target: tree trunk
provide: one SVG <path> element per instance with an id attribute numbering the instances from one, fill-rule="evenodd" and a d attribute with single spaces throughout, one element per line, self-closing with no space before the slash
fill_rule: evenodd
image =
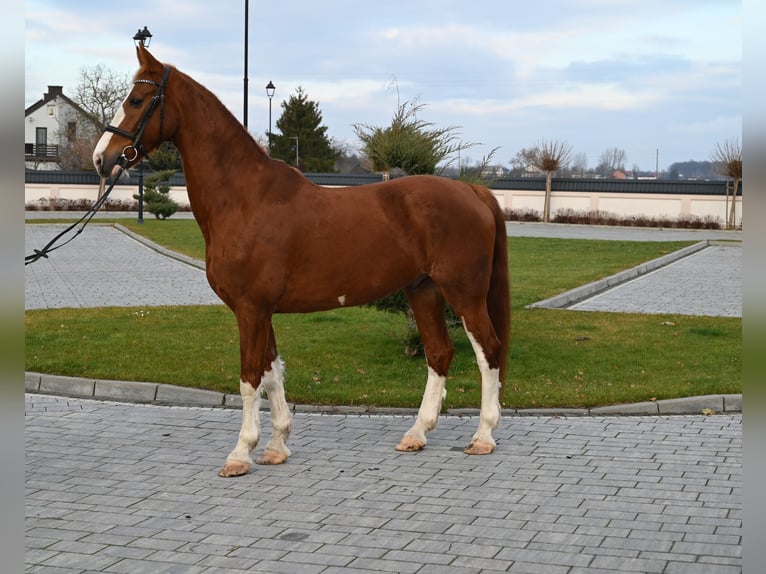
<path id="1" fill-rule="evenodd" d="M 727 226 L 728 229 L 735 229 L 736 213 L 736 202 L 737 192 L 739 184 L 739 178 L 735 176 L 733 183 L 732 199 L 731 202 L 729 216 Z"/>
<path id="2" fill-rule="evenodd" d="M 550 221 L 550 200 L 551 190 L 552 172 L 548 171 L 546 174 L 546 182 L 544 204 L 543 217 L 543 221 L 547 223 Z"/>

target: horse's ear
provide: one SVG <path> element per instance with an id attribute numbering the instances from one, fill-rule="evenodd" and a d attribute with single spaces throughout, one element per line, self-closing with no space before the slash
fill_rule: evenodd
<path id="1" fill-rule="evenodd" d="M 142 67 L 162 66 L 151 54 L 142 43 L 139 42 L 136 48 L 138 61 L 141 66 Z"/>

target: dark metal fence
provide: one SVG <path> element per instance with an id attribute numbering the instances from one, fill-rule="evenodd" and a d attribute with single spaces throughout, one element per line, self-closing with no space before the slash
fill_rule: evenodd
<path id="1" fill-rule="evenodd" d="M 553 178 L 552 183 L 552 190 L 558 192 L 576 192 L 646 194 L 670 194 L 727 196 L 727 183 L 730 191 L 731 181 L 654 180 L 574 178 Z M 99 179 L 95 171 L 26 170 L 25 183 L 50 184 L 98 185 Z M 330 186 L 353 186 L 383 181 L 381 174 L 356 174 L 306 173 L 306 177 L 316 184 Z M 497 190 L 522 190 L 545 191 L 545 178 L 497 178 L 488 182 L 488 187 Z M 169 185 L 182 187 L 186 185 L 183 173 L 176 173 L 170 178 Z M 738 195 L 742 195 L 742 182 L 739 183 Z M 144 178 L 151 174 L 144 172 Z"/>

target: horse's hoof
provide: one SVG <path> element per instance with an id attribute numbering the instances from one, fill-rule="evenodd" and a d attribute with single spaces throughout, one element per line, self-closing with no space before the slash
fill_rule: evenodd
<path id="1" fill-rule="evenodd" d="M 219 471 L 218 476 L 223 477 L 234 477 L 247 474 L 250 468 L 250 464 L 246 462 L 242 461 L 231 460 L 226 462 L 221 470 Z"/>
<path id="2" fill-rule="evenodd" d="M 486 441 L 475 439 L 464 449 L 464 453 L 470 455 L 484 455 L 491 454 L 496 446 Z"/>
<path id="3" fill-rule="evenodd" d="M 260 465 L 274 465 L 283 464 L 287 460 L 288 456 L 286 453 L 282 453 L 274 450 L 266 449 L 261 456 L 256 462 Z"/>
<path id="4" fill-rule="evenodd" d="M 414 452 L 422 450 L 425 447 L 426 443 L 425 441 L 408 436 L 405 436 L 395 448 L 396 451 L 405 452 Z"/>

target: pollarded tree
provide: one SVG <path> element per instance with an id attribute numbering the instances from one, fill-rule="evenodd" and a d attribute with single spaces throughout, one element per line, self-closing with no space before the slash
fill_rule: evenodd
<path id="1" fill-rule="evenodd" d="M 544 222 L 550 222 L 550 198 L 551 192 L 552 174 L 557 171 L 566 168 L 568 164 L 571 151 L 571 147 L 569 144 L 555 140 L 542 140 L 535 149 L 532 159 L 532 165 L 538 169 L 546 173 L 545 197 L 544 201 L 543 218 Z"/>
<path id="2" fill-rule="evenodd" d="M 417 117 L 418 113 L 425 105 L 406 101 L 399 105 L 390 125 L 386 127 L 372 126 L 365 124 L 353 124 L 355 132 L 362 144 L 361 152 L 373 163 L 373 169 L 383 172 L 385 178 L 393 168 L 398 168 L 410 175 L 436 173 L 438 165 L 450 156 L 476 144 L 461 142 L 454 126 L 440 128 Z"/>
<path id="3" fill-rule="evenodd" d="M 736 199 L 740 181 L 742 177 L 742 149 L 739 141 L 736 137 L 735 139 L 717 143 L 711 156 L 711 161 L 713 162 L 714 170 L 721 175 L 732 178 L 733 182 L 733 188 L 731 201 L 729 211 L 727 218 L 727 228 L 732 230 L 735 226 L 736 208 Z"/>
<path id="4" fill-rule="evenodd" d="M 281 134 L 271 133 L 271 156 L 293 165 L 304 172 L 333 172 L 335 163 L 341 152 L 335 148 L 327 135 L 327 127 L 322 125 L 322 115 L 318 103 L 310 100 L 302 87 L 298 87 L 295 94 L 281 104 L 283 111 L 281 116 L 275 123 Z"/>

